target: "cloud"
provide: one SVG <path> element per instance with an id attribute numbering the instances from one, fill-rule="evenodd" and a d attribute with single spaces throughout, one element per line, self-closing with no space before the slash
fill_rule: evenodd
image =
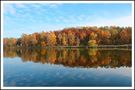
<path id="1" fill-rule="evenodd" d="M 112 23 L 117 24 L 115 25 L 126 26 L 132 26 L 132 16 L 127 16 L 119 18 L 118 18 L 114 20 L 112 20 Z M 111 25 L 111 22 L 110 23 Z"/>
<path id="2" fill-rule="evenodd" d="M 17 14 L 16 13 L 15 7 L 14 9 L 13 4 L 4 4 L 3 6 L 4 10 L 4 14 L 8 14 L 6 13 L 13 15 Z"/>
<path id="3" fill-rule="evenodd" d="M 25 8 L 27 6 L 25 4 L 21 3 L 16 3 L 15 6 L 19 8 Z"/>
<path id="4" fill-rule="evenodd" d="M 37 9 L 40 8 L 40 9 L 44 7 L 45 9 L 46 7 L 49 8 L 47 7 L 52 8 L 56 8 L 62 4 L 56 3 L 36 3 L 34 4 L 29 4 L 30 6 Z"/>
<path id="5" fill-rule="evenodd" d="M 4 3 L 4 15 L 7 15 L 4 17 L 9 17 L 13 18 L 9 15 L 11 15 L 15 18 L 13 19 L 18 19 L 19 17 L 20 21 L 24 19 L 26 20 L 26 18 L 34 18 L 34 20 L 38 19 L 37 20 L 45 18 L 42 16 L 45 15 L 51 15 L 49 16 L 56 14 L 55 12 L 59 11 L 56 9 L 56 8 L 62 4 L 52 3 L 35 3 L 31 4 L 27 3 L 13 3 L 15 4 L 10 3 L 6 4 L 8 3 Z M 52 11 L 51 11 L 51 13 L 49 8 L 53 8 L 51 10 L 54 10 Z M 37 15 L 39 17 L 34 17 Z M 57 19 L 56 21 L 58 22 L 59 20 Z M 64 20 L 65 22 L 68 20 Z M 41 18 L 42 17 L 44 18 Z"/>
<path id="6" fill-rule="evenodd" d="M 43 4 L 51 8 L 56 8 L 60 6 L 61 5 L 63 4 L 61 3 L 46 3 L 48 4 Z"/>
<path id="7" fill-rule="evenodd" d="M 86 25 L 95 26 L 114 26 L 112 25 L 119 26 L 132 26 L 132 17 L 130 14 L 129 16 L 125 16 L 116 18 L 112 18 L 108 19 L 104 18 L 98 18 L 94 20 L 94 19 L 91 21 L 82 23 L 82 25 Z"/>

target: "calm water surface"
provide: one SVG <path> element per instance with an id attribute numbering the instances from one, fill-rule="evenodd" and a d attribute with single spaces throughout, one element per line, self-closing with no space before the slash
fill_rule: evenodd
<path id="1" fill-rule="evenodd" d="M 34 87 L 42 86 L 46 87 L 47 86 L 86 86 L 91 87 L 98 86 L 102 87 L 103 86 L 107 87 L 111 86 L 131 86 L 132 77 L 131 70 L 131 50 L 111 49 L 58 49 L 52 48 L 32 49 L 16 49 L 4 48 L 4 86 L 8 87 L 9 86 L 36 86 Z"/>

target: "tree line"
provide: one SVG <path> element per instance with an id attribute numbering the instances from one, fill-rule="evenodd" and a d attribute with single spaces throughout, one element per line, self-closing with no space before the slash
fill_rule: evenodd
<path id="1" fill-rule="evenodd" d="M 23 46 L 28 47 L 37 46 L 41 47 L 50 46 L 90 46 L 107 45 L 116 45 L 131 44 L 132 38 L 132 28 L 130 27 L 126 27 L 110 26 L 98 27 L 94 26 L 96 27 L 77 27 L 65 28 L 61 30 L 54 31 L 48 32 L 43 32 L 45 31 L 39 32 L 41 33 L 36 32 L 32 34 L 24 34 L 19 38 L 4 38 L 3 42 L 4 46 Z"/>

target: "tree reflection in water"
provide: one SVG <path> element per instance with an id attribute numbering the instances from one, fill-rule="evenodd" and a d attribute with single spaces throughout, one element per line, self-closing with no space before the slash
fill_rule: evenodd
<path id="1" fill-rule="evenodd" d="M 84 67 L 88 68 L 91 67 L 95 68 L 102 67 L 108 68 L 109 67 L 113 68 L 125 66 L 127 67 L 131 67 L 131 50 L 109 49 L 111 50 L 105 49 L 88 49 L 78 48 L 80 49 L 74 48 L 40 48 L 41 49 L 33 48 L 29 49 L 9 48 L 4 48 L 4 57 L 11 57 L 9 58 L 20 57 L 23 61 L 24 62 L 31 61 L 36 63 L 39 62 L 43 64 L 47 63 L 54 64 L 61 64 L 65 66 L 74 67 Z"/>

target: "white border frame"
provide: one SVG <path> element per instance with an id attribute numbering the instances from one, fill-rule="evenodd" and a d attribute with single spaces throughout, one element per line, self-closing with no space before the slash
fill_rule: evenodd
<path id="1" fill-rule="evenodd" d="M 134 89 L 134 1 L 1 1 L 1 14 L 2 12 L 1 17 L 1 88 L 4 89 Z M 132 86 L 130 87 L 4 87 L 3 84 L 3 4 L 5 3 L 131 3 L 132 5 Z"/>

